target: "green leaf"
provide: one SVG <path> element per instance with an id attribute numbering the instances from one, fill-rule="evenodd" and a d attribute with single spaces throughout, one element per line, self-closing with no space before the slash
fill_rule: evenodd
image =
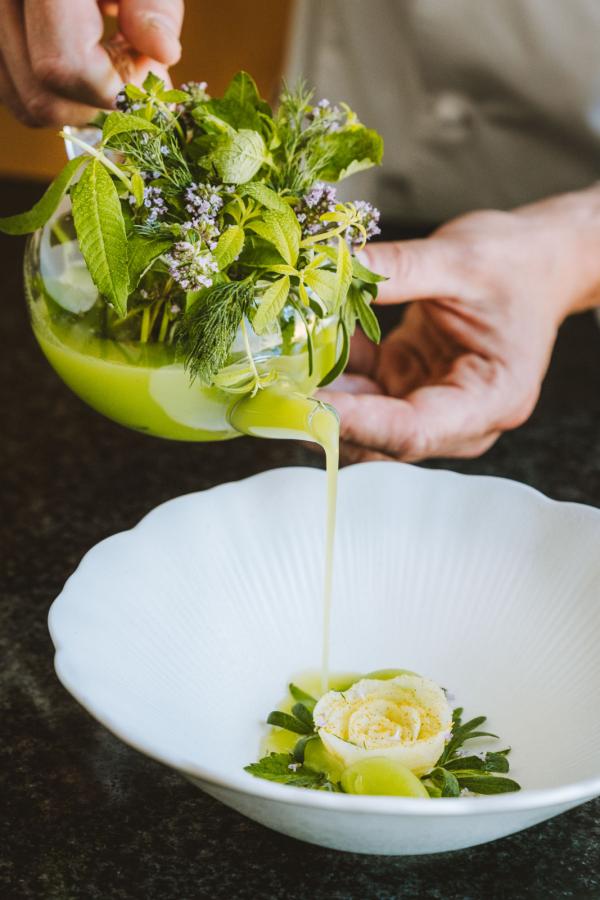
<path id="1" fill-rule="evenodd" d="M 127 239 L 121 206 L 117 190 L 110 176 L 101 162 L 94 158 L 84 171 L 72 194 L 73 217 L 81 251 L 91 276 L 100 293 L 106 296 L 121 317 L 126 313 L 129 284 Z"/>
<path id="2" fill-rule="evenodd" d="M 312 712 L 312 711 L 316 705 L 317 701 L 314 697 L 304 691 L 294 684 L 290 682 L 289 687 L 289 691 L 291 695 L 297 702 L 302 703 Z"/>
<path id="3" fill-rule="evenodd" d="M 389 280 L 388 278 L 373 272 L 365 266 L 354 256 L 352 258 L 352 264 L 353 276 L 366 283 L 375 284 Z"/>
<path id="4" fill-rule="evenodd" d="M 241 184 L 253 178 L 264 164 L 267 158 L 267 150 L 263 138 L 256 130 L 241 129 L 222 136 L 212 154 L 212 161 L 221 179 L 226 183 Z"/>
<path id="5" fill-rule="evenodd" d="M 230 282 L 215 284 L 201 293 L 195 300 L 184 318 L 179 330 L 179 346 L 186 355 L 186 366 L 194 377 L 199 377 L 204 384 L 211 384 L 213 377 L 225 365 L 233 342 L 243 317 L 247 314 L 254 295 L 254 286 L 250 280 L 239 282 Z"/>
<path id="6" fill-rule="evenodd" d="M 339 287 L 336 273 L 322 269 L 316 269 L 305 273 L 304 278 L 306 283 L 316 294 L 327 308 L 328 312 L 332 313 L 336 307 Z"/>
<path id="7" fill-rule="evenodd" d="M 301 702 L 297 702 L 292 709 L 292 713 L 295 717 L 308 726 L 314 731 L 314 722 L 312 712 Z"/>
<path id="8" fill-rule="evenodd" d="M 134 172 L 131 178 L 131 185 L 133 194 L 138 208 L 142 205 L 144 198 L 144 180 L 138 172 Z"/>
<path id="9" fill-rule="evenodd" d="M 288 265 L 295 265 L 299 254 L 301 232 L 300 227 L 292 210 L 288 208 L 286 212 L 271 210 L 267 210 L 261 218 L 249 222 L 247 227 L 274 246 Z"/>
<path id="10" fill-rule="evenodd" d="M 352 279 L 352 258 L 347 243 L 341 235 L 338 240 L 336 267 L 336 287 L 335 312 L 339 309 L 345 301 Z"/>
<path id="11" fill-rule="evenodd" d="M 153 95 L 156 95 L 165 89 L 164 81 L 159 78 L 153 72 L 149 72 L 143 83 L 143 87 L 146 92 Z"/>
<path id="12" fill-rule="evenodd" d="M 381 331 L 379 322 L 374 312 L 364 296 L 364 292 L 359 288 L 353 285 L 351 289 L 351 298 L 363 331 L 368 338 L 375 343 L 379 343 L 381 338 Z"/>
<path id="13" fill-rule="evenodd" d="M 437 767 L 426 777 L 441 791 L 440 796 L 445 797 L 456 797 L 460 795 L 460 785 L 455 775 L 444 768 Z"/>
<path id="14" fill-rule="evenodd" d="M 522 788 L 516 781 L 502 776 L 498 776 L 475 773 L 467 775 L 457 775 L 460 786 L 473 792 L 479 794 L 496 794 L 518 791 Z"/>
<path id="15" fill-rule="evenodd" d="M 306 342 L 308 361 L 308 373 L 309 377 L 312 376 L 314 368 L 314 348 L 311 327 L 307 317 L 306 312 L 301 303 L 297 302 L 292 296 L 290 302 L 300 317 L 305 327 L 306 333 Z M 304 286 L 300 283 L 300 293 L 305 292 Z"/>
<path id="16" fill-rule="evenodd" d="M 305 752 L 307 744 L 311 741 L 319 739 L 318 738 L 317 734 L 303 735 L 297 742 L 294 747 L 292 753 L 295 761 L 300 762 L 304 762 Z"/>
<path id="17" fill-rule="evenodd" d="M 354 173 L 381 163 L 383 152 L 383 140 L 378 133 L 361 125 L 356 125 L 323 136 L 316 144 L 313 155 L 324 160 L 322 167 L 317 170 L 317 178 L 331 182 L 338 181 Z"/>
<path id="18" fill-rule="evenodd" d="M 485 772 L 490 772 L 505 773 L 509 771 L 509 762 L 505 754 L 501 752 L 494 753 L 489 751 L 483 757 L 475 756 L 468 756 L 458 757 L 445 763 L 445 766 L 448 770 L 458 772 L 466 770 L 473 770 Z"/>
<path id="19" fill-rule="evenodd" d="M 13 235 L 21 235 L 31 233 L 45 225 L 57 208 L 64 194 L 81 164 L 90 158 L 86 156 L 78 156 L 67 163 L 63 169 L 50 185 L 42 197 L 29 211 L 16 215 L 0 218 L 0 231 Z"/>
<path id="20" fill-rule="evenodd" d="M 298 734 L 311 734 L 313 731 L 313 727 L 291 715 L 278 711 L 272 711 L 267 718 L 267 724 L 276 726 Z"/>
<path id="21" fill-rule="evenodd" d="M 153 123 L 146 119 L 131 113 L 127 114 L 119 111 L 112 111 L 106 118 L 103 128 L 103 143 L 107 143 L 112 138 L 119 134 L 136 131 L 150 131 L 157 132 L 159 129 Z"/>
<path id="22" fill-rule="evenodd" d="M 290 210 L 290 206 L 274 191 L 260 182 L 251 182 L 243 187 L 240 192 L 242 196 L 248 196 L 255 200 L 267 208 L 285 214 Z"/>
<path id="23" fill-rule="evenodd" d="M 200 125 L 206 112 L 235 129 L 246 129 L 257 131 L 261 128 L 261 119 L 256 109 L 248 104 L 243 104 L 232 98 L 211 99 L 197 105 L 193 111 L 193 116 Z"/>
<path id="24" fill-rule="evenodd" d="M 223 232 L 219 238 L 214 254 L 221 270 L 228 268 L 238 257 L 243 249 L 245 237 L 244 230 L 240 225 L 233 225 Z"/>
<path id="25" fill-rule="evenodd" d="M 168 250 L 172 242 L 170 238 L 163 238 L 134 233 L 129 239 L 128 248 L 129 292 L 135 290 L 141 278 L 159 256 Z"/>
<path id="26" fill-rule="evenodd" d="M 168 89 L 160 93 L 160 100 L 166 103 L 184 103 L 190 99 L 190 94 L 184 91 L 176 89 Z"/>
<path id="27" fill-rule="evenodd" d="M 255 776 L 279 783 L 314 789 L 327 789 L 328 783 L 325 773 L 313 772 L 297 762 L 292 754 L 279 754 L 273 753 L 257 762 L 246 766 L 244 770 Z M 329 788 L 339 790 L 339 786 Z"/>
<path id="28" fill-rule="evenodd" d="M 289 276 L 285 275 L 273 283 L 263 294 L 252 321 L 253 328 L 257 334 L 262 334 L 277 318 L 285 305 L 290 289 L 290 281 Z"/>
<path id="29" fill-rule="evenodd" d="M 342 346 L 340 354 L 335 364 L 329 372 L 322 379 L 318 386 L 324 387 L 333 382 L 344 370 L 348 362 L 350 351 L 350 342 L 347 330 L 343 320 L 338 323 L 342 333 Z"/>
<path id="30" fill-rule="evenodd" d="M 242 106 L 250 106 L 269 116 L 271 115 L 271 109 L 268 103 L 261 98 L 254 80 L 251 75 L 244 71 L 240 71 L 233 77 L 224 94 L 224 99 L 235 101 Z"/>

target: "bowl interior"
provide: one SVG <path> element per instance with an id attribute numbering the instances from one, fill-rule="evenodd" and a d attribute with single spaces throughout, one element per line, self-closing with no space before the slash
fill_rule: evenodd
<path id="1" fill-rule="evenodd" d="M 487 714 L 489 728 L 513 748 L 511 770 L 525 788 L 549 788 L 600 776 L 600 717 L 596 714 L 600 683 L 600 512 L 584 506 L 552 502 L 529 488 L 501 479 L 465 476 L 392 464 L 372 462 L 341 471 L 331 649 L 332 670 L 366 671 L 386 667 L 405 667 L 429 676 L 449 689 L 468 714 Z M 57 670 L 65 685 L 103 722 L 136 746 L 181 769 L 204 768 L 224 779 L 239 778 L 243 766 L 257 757 L 265 714 L 278 703 L 291 676 L 319 665 L 321 649 L 325 474 L 314 469 L 282 469 L 168 502 L 150 513 L 136 528 L 103 541 L 85 557 L 51 610 L 51 632 L 57 648 Z"/>

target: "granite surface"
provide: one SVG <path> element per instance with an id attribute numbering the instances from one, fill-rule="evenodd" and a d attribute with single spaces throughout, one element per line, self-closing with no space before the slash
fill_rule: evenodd
<path id="1" fill-rule="evenodd" d="M 1 442 L 1 490 L 0 721 L 0 898 L 187 900 L 191 898 L 430 898 L 519 898 L 600 897 L 600 800 L 515 836 L 466 851 L 429 857 L 384 858 L 344 854 L 304 844 L 271 832 L 204 795 L 173 772 L 129 749 L 93 720 L 62 688 L 53 672 L 51 643 L 46 627 L 47 608 L 86 549 L 109 534 L 130 527 L 153 506 L 173 496 L 277 466 L 320 465 L 320 460 L 295 444 L 242 439 L 226 445 L 190 445 L 164 442 L 124 430 L 88 409 L 62 385 L 42 357 L 30 333 L 22 297 L 20 265 L 22 245 L 17 239 L 0 239 L 2 267 Z M 527 482 L 554 497 L 600 505 L 600 332 L 590 314 L 570 321 L 563 329 L 539 406 L 528 424 L 503 438 L 483 459 L 450 465 L 464 472 L 500 474 Z M 12 212 L 40 193 L 33 185 L 2 184 L 1 212 Z"/>

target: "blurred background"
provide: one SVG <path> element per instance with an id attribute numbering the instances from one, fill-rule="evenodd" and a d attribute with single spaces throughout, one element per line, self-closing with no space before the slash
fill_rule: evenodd
<path id="1" fill-rule="evenodd" d="M 242 68 L 253 74 L 264 96 L 271 97 L 276 89 L 281 76 L 291 20 L 292 0 L 251 0 L 227 0 L 226 13 L 224 3 L 187 3 L 182 39 L 183 53 L 181 62 L 172 69 L 173 84 L 177 85 L 188 80 L 207 81 L 210 93 L 218 95 L 235 72 Z M 0 106 L 0 176 L 7 175 L 44 179 L 52 178 L 66 161 L 63 142 L 57 136 L 57 129 L 41 129 L 33 131 L 18 123 L 4 107 Z M 226 14 L 226 28 L 223 21 Z"/>

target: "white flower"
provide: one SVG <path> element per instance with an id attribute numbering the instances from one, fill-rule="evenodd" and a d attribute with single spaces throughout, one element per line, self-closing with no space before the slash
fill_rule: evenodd
<path id="1" fill-rule="evenodd" d="M 330 691 L 319 700 L 314 710 L 314 717 L 319 729 L 319 735 L 326 749 L 345 766 L 369 757 L 384 757 L 397 761 L 418 775 L 426 773 L 434 766 L 442 752 L 452 725 L 452 711 L 442 689 L 432 681 L 417 675 L 404 674 L 387 680 L 363 679 L 344 692 Z"/>

